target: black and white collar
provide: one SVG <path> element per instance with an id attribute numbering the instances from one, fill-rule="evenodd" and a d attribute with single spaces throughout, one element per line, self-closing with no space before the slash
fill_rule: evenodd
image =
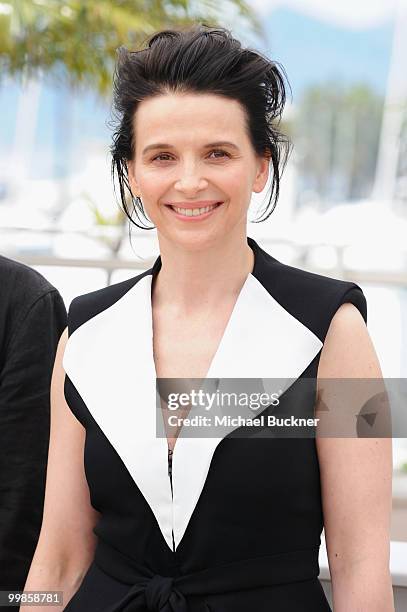
<path id="1" fill-rule="evenodd" d="M 153 356 L 153 335 L 151 294 L 152 280 L 161 267 L 160 255 L 149 270 L 143 274 L 120 299 L 79 326 L 68 338 L 63 359 L 63 367 L 95 420 L 120 457 L 153 512 L 166 543 L 173 550 L 172 531 L 176 549 L 181 542 L 204 486 L 214 452 L 222 438 L 196 438 L 179 436 L 176 442 L 172 466 L 173 498 L 168 474 L 167 439 L 156 435 L 156 374 Z M 259 260 L 265 255 L 253 239 L 248 238 L 248 243 L 254 251 L 255 263 L 240 292 L 220 343 L 208 371 L 207 378 L 278 378 L 286 382 L 284 390 L 301 375 L 320 350 L 323 343 L 313 332 L 283 307 L 263 285 L 264 275 L 273 274 L 273 257 L 267 254 L 267 261 Z"/>

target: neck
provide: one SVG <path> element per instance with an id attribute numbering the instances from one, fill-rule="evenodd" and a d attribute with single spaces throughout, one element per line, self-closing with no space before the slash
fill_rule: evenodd
<path id="1" fill-rule="evenodd" d="M 170 303 L 186 314 L 209 308 L 215 308 L 220 304 L 237 297 L 248 275 L 253 272 L 254 262 L 254 254 L 247 242 L 247 237 L 245 233 L 238 236 L 232 236 L 200 249 L 191 249 L 167 240 L 159 236 L 161 263 L 161 268 L 155 280 L 153 289 L 154 303 L 157 306 Z"/>

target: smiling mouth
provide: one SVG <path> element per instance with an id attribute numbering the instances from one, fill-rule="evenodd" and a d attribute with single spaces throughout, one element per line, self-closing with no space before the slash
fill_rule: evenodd
<path id="1" fill-rule="evenodd" d="M 219 207 L 224 202 L 219 202 L 209 206 L 198 208 L 191 209 L 178 207 L 171 205 L 168 206 L 177 213 L 184 216 L 189 217 L 196 217 L 204 215 Z"/>

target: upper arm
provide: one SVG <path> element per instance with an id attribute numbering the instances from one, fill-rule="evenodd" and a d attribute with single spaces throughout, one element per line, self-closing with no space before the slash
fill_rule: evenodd
<path id="1" fill-rule="evenodd" d="M 322 500 L 326 543 L 331 574 L 349 569 L 353 571 L 358 563 L 370 563 L 388 570 L 392 489 L 392 437 L 359 438 L 354 434 L 347 437 L 316 437 L 316 443 L 320 467 Z M 325 378 L 349 379 L 353 378 L 361 380 L 376 379 L 365 384 L 355 384 L 356 400 L 346 393 L 346 401 L 341 405 L 334 396 L 335 385 L 329 386 L 328 396 L 325 400 L 325 406 L 331 402 L 341 417 L 339 410 L 349 410 L 345 403 L 350 405 L 350 412 L 354 416 L 363 404 L 363 388 L 369 390 L 369 385 L 382 381 L 380 365 L 364 321 L 359 311 L 350 303 L 340 305 L 331 322 L 320 358 L 318 376 L 320 383 Z"/>
<path id="2" fill-rule="evenodd" d="M 3 584 L 20 585 L 27 574 L 38 538 L 42 520 L 48 444 L 49 439 L 50 395 L 51 375 L 58 341 L 66 323 L 66 310 L 62 299 L 57 290 L 41 291 L 37 284 L 37 278 L 31 274 L 26 278 L 18 279 L 9 296 L 9 302 L 4 294 L 5 319 L 0 317 L 6 333 L 2 338 L 0 350 L 0 500 L 0 572 Z"/>
<path id="3" fill-rule="evenodd" d="M 50 436 L 43 519 L 40 535 L 34 558 L 35 562 L 59 567 L 62 575 L 83 575 L 92 560 L 97 538 L 93 532 L 99 513 L 91 506 L 89 490 L 84 469 L 84 455 L 85 429 L 72 413 L 65 399 L 64 392 L 65 373 L 62 366 L 62 359 L 68 335 L 67 327 L 59 340 L 52 376 L 51 389 L 51 417 Z"/>

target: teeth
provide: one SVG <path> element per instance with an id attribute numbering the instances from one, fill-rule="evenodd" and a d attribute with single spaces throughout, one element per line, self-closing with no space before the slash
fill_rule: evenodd
<path id="1" fill-rule="evenodd" d="M 191 209 L 181 208 L 173 206 L 172 208 L 177 212 L 185 216 L 197 216 L 208 212 L 213 209 L 218 205 L 216 204 L 201 208 Z"/>

